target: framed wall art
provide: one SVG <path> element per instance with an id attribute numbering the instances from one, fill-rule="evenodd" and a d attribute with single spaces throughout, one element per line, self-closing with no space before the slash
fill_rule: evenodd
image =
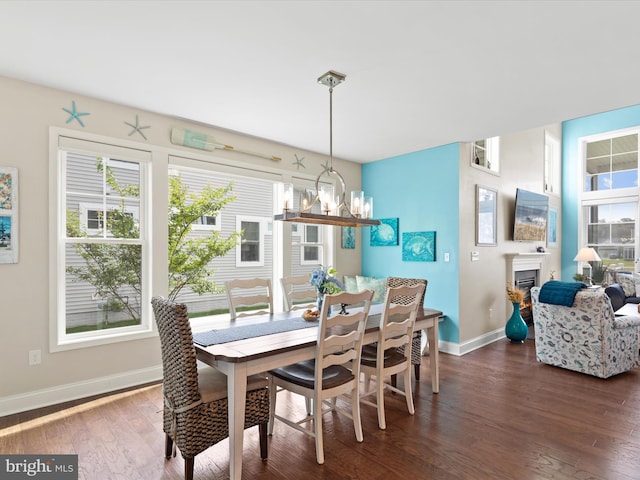
<path id="1" fill-rule="evenodd" d="M 349 226 L 345 226 L 347 227 L 342 227 L 342 236 L 341 241 L 343 249 L 355 249 L 356 247 L 355 227 Z"/>
<path id="2" fill-rule="evenodd" d="M 547 247 L 557 247 L 557 227 L 558 211 L 557 207 L 550 206 L 548 216 L 548 224 L 547 226 L 548 230 L 547 235 Z"/>
<path id="3" fill-rule="evenodd" d="M 428 231 L 426 232 L 407 232 L 402 234 L 402 261 L 410 261 L 433 262 L 436 258 L 436 231 Z"/>
<path id="4" fill-rule="evenodd" d="M 0 167 L 0 264 L 5 263 L 18 263 L 18 174 L 16 168 L 4 167 Z"/>
<path id="5" fill-rule="evenodd" d="M 380 219 L 381 224 L 376 226 L 371 226 L 370 231 L 370 246 L 397 246 L 399 242 L 398 230 L 399 220 L 398 218 L 388 218 L 386 219 Z"/>
<path id="6" fill-rule="evenodd" d="M 480 185 L 476 185 L 476 246 L 497 246 L 497 199 L 498 193 L 496 189 Z"/>

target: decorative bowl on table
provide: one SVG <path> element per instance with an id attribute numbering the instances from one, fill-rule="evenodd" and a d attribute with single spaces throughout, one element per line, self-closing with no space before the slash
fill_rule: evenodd
<path id="1" fill-rule="evenodd" d="M 320 314 L 319 310 L 314 310 L 308 309 L 303 312 L 302 316 L 304 320 L 309 321 L 318 321 Z"/>

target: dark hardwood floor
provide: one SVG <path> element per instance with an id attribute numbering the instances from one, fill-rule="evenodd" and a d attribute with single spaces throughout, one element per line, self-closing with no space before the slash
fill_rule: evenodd
<path id="1" fill-rule="evenodd" d="M 386 395 L 387 431 L 378 430 L 375 409 L 362 405 L 364 443 L 356 443 L 351 420 L 333 414 L 325 415 L 325 465 L 316 465 L 313 439 L 276 422 L 267 462 L 260 461 L 257 427 L 246 431 L 242 476 L 247 479 L 396 479 L 577 479 L 640 480 L 640 368 L 605 380 L 537 363 L 533 340 L 517 346 L 502 340 L 461 357 L 441 354 L 440 394 L 431 394 L 428 357 L 422 365 L 422 380 L 415 389 L 416 415 L 409 416 L 402 396 Z M 166 462 L 161 417 L 161 386 L 151 385 L 95 399 L 0 418 L 0 453 L 59 454 L 79 454 L 79 478 L 88 480 L 119 479 L 183 479 L 183 462 L 180 456 Z M 228 479 L 228 444 L 225 440 L 195 458 L 195 479 Z M 280 394 L 277 410 L 293 409 L 300 414 L 304 410 L 303 400 Z"/>

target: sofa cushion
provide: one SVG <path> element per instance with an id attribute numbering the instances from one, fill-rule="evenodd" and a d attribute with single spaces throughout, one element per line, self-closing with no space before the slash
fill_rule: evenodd
<path id="1" fill-rule="evenodd" d="M 617 283 L 621 286 L 625 294 L 625 297 L 636 296 L 636 287 L 634 279 L 632 273 L 618 273 L 616 276 Z"/>
<path id="2" fill-rule="evenodd" d="M 365 289 L 374 291 L 373 302 L 380 303 L 384 301 L 386 286 L 386 278 L 379 278 L 360 276 L 356 276 L 356 280 L 358 289 L 358 291 L 366 290 Z"/>
<path id="3" fill-rule="evenodd" d="M 358 292 L 358 288 L 356 278 L 355 276 L 346 276 L 345 274 L 344 279 L 345 291 L 352 293 L 356 293 Z"/>
<path id="4" fill-rule="evenodd" d="M 605 293 L 609 296 L 614 311 L 620 309 L 626 302 L 626 296 L 624 291 L 619 284 L 613 284 L 605 288 Z"/>

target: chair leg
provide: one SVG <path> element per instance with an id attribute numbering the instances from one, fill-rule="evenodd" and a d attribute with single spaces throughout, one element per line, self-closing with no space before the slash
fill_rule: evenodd
<path id="1" fill-rule="evenodd" d="M 313 421 L 314 425 L 314 430 L 317 464 L 323 464 L 324 462 L 323 438 L 322 431 L 322 403 L 317 396 L 314 398 L 312 403 L 314 411 L 314 417 Z"/>
<path id="2" fill-rule="evenodd" d="M 352 392 L 352 414 L 356 439 L 359 442 L 363 442 L 363 435 L 361 419 L 360 404 L 359 385 L 357 381 Z"/>
<path id="3" fill-rule="evenodd" d="M 185 466 L 185 480 L 193 480 L 194 466 L 194 457 L 187 457 L 189 458 L 184 458 Z"/>
<path id="4" fill-rule="evenodd" d="M 167 433 L 165 436 L 165 457 L 166 459 L 170 459 L 172 455 L 173 445 L 173 441 L 170 436 Z"/>
<path id="5" fill-rule="evenodd" d="M 412 394 L 411 375 L 411 368 L 406 368 L 404 375 L 404 390 L 408 411 L 412 416 L 415 412 Z"/>
<path id="6" fill-rule="evenodd" d="M 272 436 L 274 427 L 275 415 L 277 390 L 275 382 L 273 376 L 269 375 L 269 383 L 268 387 L 269 391 L 269 411 L 268 434 Z"/>
<path id="7" fill-rule="evenodd" d="M 266 460 L 268 457 L 268 453 L 267 430 L 267 423 L 261 423 L 257 426 L 259 427 L 260 451 L 261 459 Z"/>
<path id="8" fill-rule="evenodd" d="M 384 404 L 384 383 L 383 379 L 379 376 L 376 383 L 376 404 L 378 416 L 379 428 L 385 431 L 386 427 L 385 413 Z"/>
<path id="9" fill-rule="evenodd" d="M 414 365 L 414 369 L 415 377 L 416 381 L 420 381 L 420 363 L 418 363 Z"/>

